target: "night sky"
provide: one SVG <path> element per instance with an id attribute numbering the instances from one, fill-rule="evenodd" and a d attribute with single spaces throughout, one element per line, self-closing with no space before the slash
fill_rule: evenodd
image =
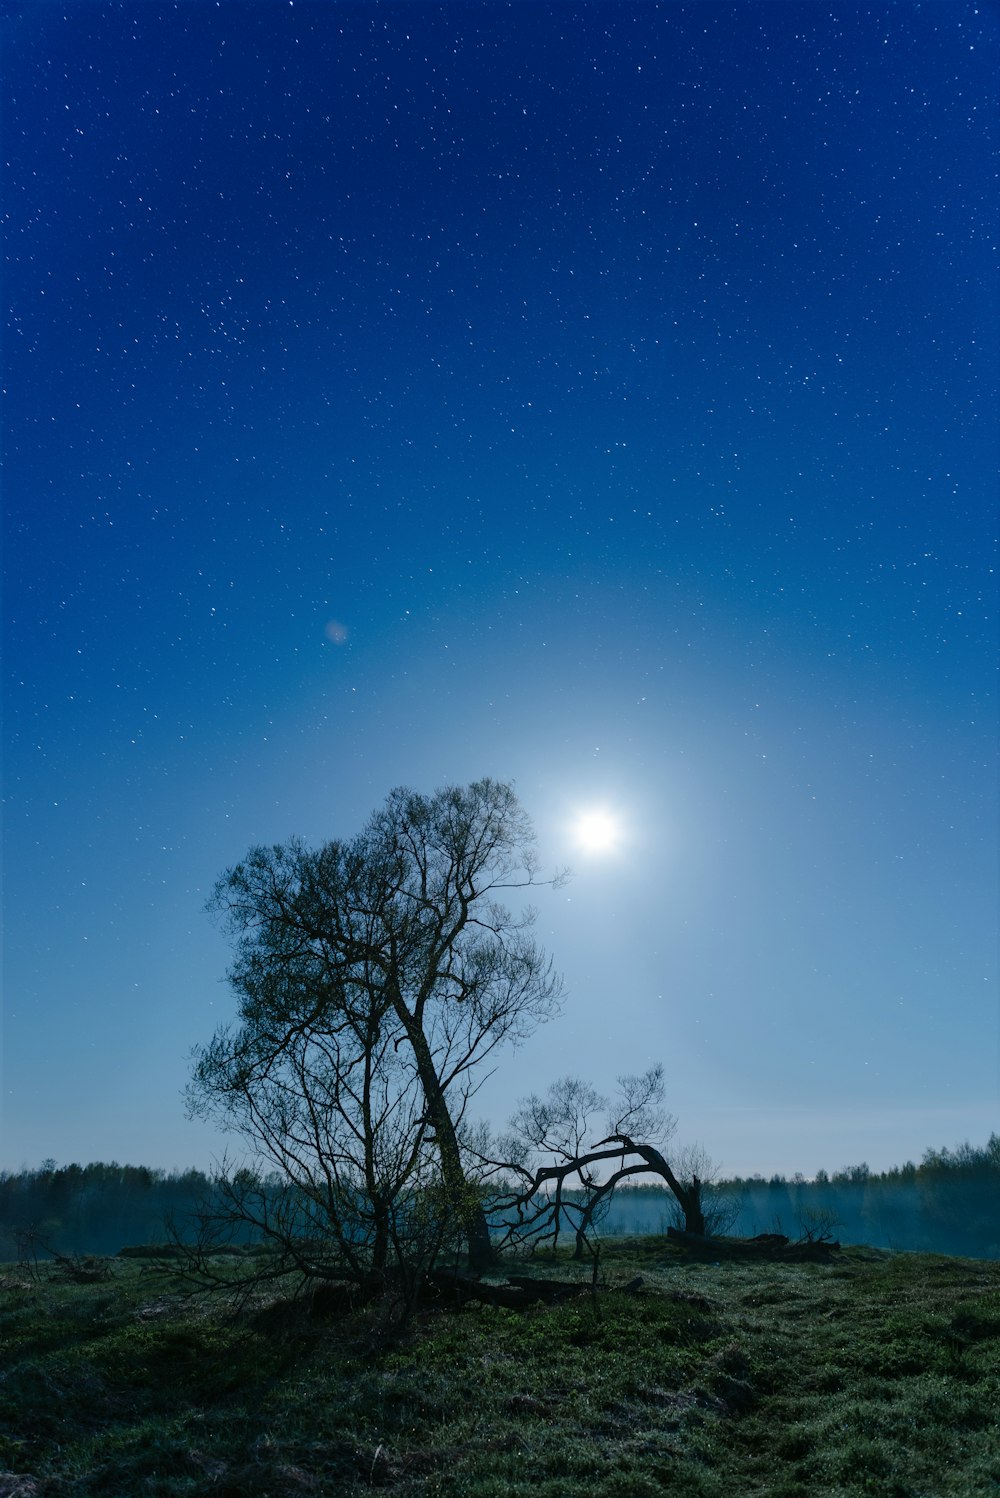
<path id="1" fill-rule="evenodd" d="M 544 865 L 574 867 L 566 889 L 538 893 L 538 933 L 568 984 L 564 1014 L 501 1063 L 480 1094 L 481 1112 L 501 1125 L 520 1096 L 570 1072 L 601 1086 L 662 1059 L 680 1141 L 701 1141 L 728 1172 L 884 1167 L 998 1127 L 995 519 L 998 440 L 995 160 L 1000 16 L 992 4 L 648 3 L 38 3 L 5 5 L 5 758 L 4 1167 L 110 1158 L 155 1166 L 208 1166 L 222 1141 L 182 1112 L 190 1050 L 233 1013 L 226 942 L 202 909 L 213 881 L 253 843 L 352 836 L 392 788 L 512 778 L 537 828 Z M 604 854 L 575 847 L 574 818 L 593 807 L 615 816 L 620 837 Z"/>

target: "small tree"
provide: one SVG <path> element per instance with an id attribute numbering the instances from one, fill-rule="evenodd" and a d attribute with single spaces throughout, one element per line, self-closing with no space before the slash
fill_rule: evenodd
<path id="1" fill-rule="evenodd" d="M 393 1246 L 405 1240 L 400 1224 L 433 1175 L 462 1224 L 472 1264 L 480 1268 L 491 1259 L 490 1233 L 482 1201 L 469 1182 L 461 1142 L 463 1116 L 483 1063 L 501 1042 L 524 1037 L 557 1007 L 562 985 L 531 936 L 532 910 L 513 915 L 498 896 L 538 883 L 532 828 L 511 786 L 485 778 L 464 788 L 448 787 L 429 797 L 397 788 L 357 838 L 311 850 L 298 840 L 270 848 L 257 847 L 218 881 L 210 904 L 235 940 L 236 956 L 228 977 L 239 999 L 239 1025 L 221 1032 L 197 1057 L 190 1098 L 193 1111 L 213 1113 L 247 1140 L 255 1157 L 276 1168 L 345 1260 L 363 1260 L 380 1273 Z"/>
<path id="2" fill-rule="evenodd" d="M 698 1187 L 698 1203 L 704 1224 L 703 1231 L 706 1236 L 724 1235 L 732 1229 L 741 1214 L 741 1202 L 739 1197 L 719 1182 L 719 1167 L 701 1145 L 689 1145 L 682 1148 L 672 1160 L 672 1166 L 676 1177 L 690 1197 L 697 1181 Z M 675 1192 L 670 1226 L 687 1231 L 695 1231 L 688 1227 L 688 1220 L 683 1202 Z"/>
<path id="3" fill-rule="evenodd" d="M 640 1075 L 620 1076 L 616 1092 L 609 1101 L 580 1079 L 566 1078 L 552 1085 L 545 1097 L 533 1096 L 523 1101 L 511 1122 L 510 1132 L 496 1143 L 489 1167 L 509 1182 L 505 1191 L 498 1193 L 495 1206 L 506 1222 L 506 1239 L 513 1243 L 556 1242 L 567 1227 L 575 1233 L 577 1258 L 586 1250 L 587 1236 L 608 1206 L 617 1184 L 636 1175 L 655 1174 L 665 1182 L 682 1211 L 686 1231 L 704 1236 L 709 1230 L 702 1201 L 702 1179 L 695 1173 L 675 1172 L 664 1151 L 676 1128 L 676 1120 L 663 1110 L 663 1066 L 657 1065 Z M 588 1147 L 585 1142 L 603 1113 L 605 1136 Z M 690 1154 L 689 1158 L 697 1163 L 704 1155 Z"/>

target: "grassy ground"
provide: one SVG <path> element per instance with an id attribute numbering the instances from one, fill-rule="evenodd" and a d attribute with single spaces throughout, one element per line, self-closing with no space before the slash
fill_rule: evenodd
<path id="1" fill-rule="evenodd" d="M 440 1495 L 444 1498 L 642 1498 L 665 1493 L 700 1498 L 758 1494 L 781 1498 L 868 1494 L 896 1498 L 1000 1498 L 1000 1263 L 848 1250 L 828 1264 L 691 1263 L 658 1238 L 607 1244 L 596 1303 L 583 1270 L 580 1298 L 518 1312 L 480 1305 L 422 1311 L 400 1332 L 379 1308 L 323 1319 L 301 1304 L 262 1304 L 237 1316 L 183 1297 L 179 1283 L 147 1273 L 139 1261 L 116 1261 L 112 1280 L 84 1287 L 0 1268 L 0 1498 L 216 1495 Z M 637 1295 L 618 1289 L 638 1273 L 645 1283 Z M 565 1261 L 548 1267 L 562 1279 L 575 1272 Z"/>

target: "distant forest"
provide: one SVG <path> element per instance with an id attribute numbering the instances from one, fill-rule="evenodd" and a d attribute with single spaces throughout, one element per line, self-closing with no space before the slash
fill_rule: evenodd
<path id="1" fill-rule="evenodd" d="M 705 1200 L 710 1222 L 714 1204 L 721 1232 L 748 1237 L 764 1232 L 780 1232 L 793 1239 L 821 1234 L 842 1242 L 896 1250 L 937 1252 L 979 1258 L 1000 1259 L 1000 1135 L 993 1133 L 984 1148 L 965 1143 L 954 1149 L 927 1150 L 918 1166 L 911 1162 L 878 1174 L 863 1163 L 828 1174 L 821 1169 L 814 1179 L 754 1176 L 721 1181 L 706 1188 Z M 665 1190 L 646 1187 L 620 1188 L 601 1227 L 605 1234 L 651 1234 L 679 1224 L 673 1199 Z"/>
<path id="2" fill-rule="evenodd" d="M 984 1148 L 965 1143 L 954 1149 L 927 1150 L 919 1166 L 909 1163 L 878 1175 L 862 1164 L 811 1179 L 756 1176 L 719 1181 L 706 1188 L 706 1205 L 715 1211 L 720 1231 L 739 1236 L 778 1231 L 792 1238 L 821 1234 L 845 1242 L 897 1250 L 928 1251 L 1000 1260 L 1000 1135 L 993 1133 Z M 0 1261 L 56 1253 L 111 1255 L 128 1246 L 164 1242 L 169 1221 L 181 1237 L 193 1236 L 197 1208 L 212 1199 L 212 1180 L 200 1171 L 171 1172 L 115 1163 L 60 1166 L 48 1159 L 36 1170 L 0 1173 Z M 656 1234 L 675 1224 L 676 1202 L 663 1187 L 623 1186 L 616 1192 L 600 1228 L 604 1235 Z"/>

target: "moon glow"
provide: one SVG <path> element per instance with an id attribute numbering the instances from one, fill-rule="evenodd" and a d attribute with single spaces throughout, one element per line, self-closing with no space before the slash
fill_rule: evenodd
<path id="1" fill-rule="evenodd" d="M 619 824 L 611 814 L 604 810 L 595 808 L 580 813 L 576 820 L 574 829 L 576 842 L 585 852 L 598 853 L 609 851 L 617 844 L 620 834 Z"/>

